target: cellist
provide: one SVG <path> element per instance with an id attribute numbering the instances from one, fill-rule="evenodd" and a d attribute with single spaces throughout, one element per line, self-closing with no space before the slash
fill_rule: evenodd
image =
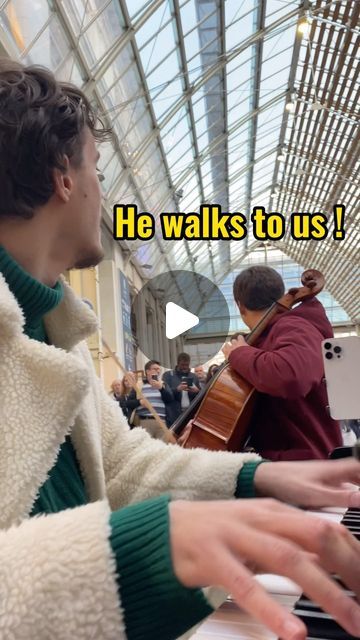
<path id="1" fill-rule="evenodd" d="M 314 296 L 292 309 L 276 315 L 258 338 L 255 345 L 249 346 L 241 335 L 224 346 L 223 351 L 233 369 L 252 384 L 259 393 L 250 429 L 251 436 L 250 443 L 262 456 L 272 460 L 298 460 L 327 458 L 331 451 L 342 444 L 339 424 L 331 418 L 327 409 L 327 400 L 321 351 L 321 340 L 333 336 L 332 328 L 321 304 Z M 233 288 L 234 298 L 243 320 L 251 331 L 274 302 L 284 295 L 284 283 L 278 272 L 267 266 L 253 266 L 244 270 L 236 277 Z"/>

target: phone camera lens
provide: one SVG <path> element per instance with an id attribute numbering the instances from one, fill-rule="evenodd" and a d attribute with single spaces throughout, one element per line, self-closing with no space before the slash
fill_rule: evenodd
<path id="1" fill-rule="evenodd" d="M 325 350 L 327 350 L 331 349 L 332 346 L 330 342 L 325 342 L 324 345 Z"/>
<path id="2" fill-rule="evenodd" d="M 327 359 L 331 359 L 333 358 L 333 354 L 332 353 L 328 351 L 325 355 L 325 356 Z"/>
<path id="3" fill-rule="evenodd" d="M 341 353 L 342 349 L 340 346 L 335 346 L 334 348 L 334 352 L 338 354 Z"/>

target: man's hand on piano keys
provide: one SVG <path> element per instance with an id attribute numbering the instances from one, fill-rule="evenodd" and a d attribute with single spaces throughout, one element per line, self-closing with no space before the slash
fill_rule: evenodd
<path id="1" fill-rule="evenodd" d="M 287 462 L 264 463 L 258 466 L 254 479 L 255 489 L 260 497 L 272 497 L 291 504 L 309 508 L 329 507 L 360 507 L 360 490 L 356 487 L 345 483 L 360 486 L 360 462 L 351 457 L 345 459 L 322 461 Z"/>
<path id="2" fill-rule="evenodd" d="M 221 586 L 229 592 L 240 607 L 259 620 L 283 640 L 305 640 L 306 629 L 302 622 L 277 603 L 253 577 L 255 572 L 280 574 L 296 582 L 311 599 L 316 602 L 350 633 L 356 637 L 360 635 L 360 607 L 357 603 L 360 597 L 360 544 L 342 525 L 307 514 L 295 508 L 286 506 L 275 500 L 261 498 L 248 500 L 200 502 L 176 501 L 170 503 L 170 537 L 174 572 L 181 583 L 188 587 L 196 587 L 212 585 Z M 356 594 L 357 601 L 351 599 L 330 577 L 329 572 L 337 574 L 350 590 Z"/>

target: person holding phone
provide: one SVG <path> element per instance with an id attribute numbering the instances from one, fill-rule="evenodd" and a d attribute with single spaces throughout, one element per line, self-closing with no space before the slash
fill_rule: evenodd
<path id="1" fill-rule="evenodd" d="M 171 425 L 178 417 L 190 404 L 190 403 L 200 390 L 200 383 L 197 376 L 190 369 L 190 355 L 184 352 L 178 355 L 176 367 L 172 370 L 166 372 L 163 376 L 164 383 L 168 384 L 173 393 L 174 399 L 172 403 L 168 408 L 168 416 Z"/>
<path id="2" fill-rule="evenodd" d="M 166 406 L 174 401 L 173 393 L 169 387 L 161 378 L 161 367 L 159 361 L 151 360 L 145 364 L 145 375 L 142 388 L 142 393 L 150 403 L 158 414 L 160 418 L 168 424 Z M 135 408 L 140 422 L 139 426 L 145 429 L 152 437 L 163 440 L 164 438 L 164 433 L 149 410 L 145 405 L 143 399 L 138 399 L 134 388 L 130 393 L 127 400 L 127 407 L 130 415 Z"/>

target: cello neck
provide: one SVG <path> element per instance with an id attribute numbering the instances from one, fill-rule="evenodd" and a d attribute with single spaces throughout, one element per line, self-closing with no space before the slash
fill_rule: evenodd
<path id="1" fill-rule="evenodd" d="M 245 339 L 248 345 L 253 345 L 271 321 L 279 312 L 288 310 L 288 308 L 284 307 L 277 302 L 274 302 L 271 306 Z"/>

